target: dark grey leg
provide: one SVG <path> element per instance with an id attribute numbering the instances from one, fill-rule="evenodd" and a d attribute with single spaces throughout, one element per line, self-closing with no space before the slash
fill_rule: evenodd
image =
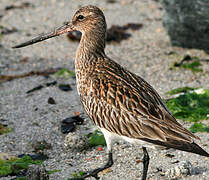
<path id="1" fill-rule="evenodd" d="M 146 180 L 147 174 L 149 163 L 149 158 L 150 160 L 149 155 L 145 147 L 142 147 L 144 156 L 143 157 L 143 171 L 142 180 Z"/>
<path id="2" fill-rule="evenodd" d="M 91 176 L 98 180 L 99 179 L 98 174 L 100 172 L 112 166 L 113 164 L 112 152 L 109 152 L 108 155 L 108 159 L 107 163 L 103 166 L 92 171 L 88 172 L 87 172 L 82 176 L 78 178 L 71 178 L 71 180 L 82 180 L 86 178 L 91 177 Z"/>

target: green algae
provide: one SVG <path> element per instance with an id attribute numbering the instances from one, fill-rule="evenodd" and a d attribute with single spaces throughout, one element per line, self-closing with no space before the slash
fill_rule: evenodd
<path id="1" fill-rule="evenodd" d="M 195 132 L 208 132 L 208 130 L 209 126 L 206 125 L 200 122 L 203 120 L 208 120 L 209 118 L 209 90 L 205 89 L 200 92 L 196 91 L 190 91 L 195 88 L 184 87 L 186 88 L 180 88 L 169 91 L 170 94 L 174 94 L 184 92 L 184 94 L 182 94 L 177 97 L 169 99 L 166 103 L 168 107 L 168 108 L 174 116 L 175 118 L 180 119 L 191 122 L 195 123 L 190 127 L 190 131 Z"/>
<path id="2" fill-rule="evenodd" d="M 194 60 L 193 62 L 189 62 L 184 64 L 182 64 L 182 68 L 190 70 L 193 72 L 201 72 L 204 71 L 200 68 L 198 67 L 201 66 L 201 62 L 200 64 L 199 60 Z"/>
<path id="3" fill-rule="evenodd" d="M 106 146 L 106 142 L 104 136 L 102 132 L 98 130 L 95 130 L 91 136 L 89 138 L 89 145 L 92 146 L 96 146 L 101 145 Z"/>
<path id="4" fill-rule="evenodd" d="M 0 123 L 0 135 L 14 131 L 13 130 L 13 129 L 3 125 L 3 124 Z"/>
<path id="5" fill-rule="evenodd" d="M 81 171 L 80 170 L 77 174 L 76 172 L 72 174 L 73 178 L 79 178 L 85 174 L 85 172 Z M 71 178 L 68 178 L 68 180 L 71 180 Z"/>
<path id="6" fill-rule="evenodd" d="M 47 171 L 48 176 L 49 175 L 57 172 L 61 172 L 61 170 L 55 169 L 53 170 L 51 170 Z"/>
<path id="7" fill-rule="evenodd" d="M 198 57 L 194 56 L 191 56 L 187 55 L 179 62 L 174 62 L 171 67 L 171 69 L 183 68 L 184 69 L 190 70 L 194 73 L 198 72 L 202 72 L 203 71 L 201 67 L 199 67 L 203 65 L 200 63 L 200 59 Z"/>
<path id="8" fill-rule="evenodd" d="M 26 176 L 22 176 L 24 177 L 18 177 L 14 180 L 26 180 Z"/>
<path id="9" fill-rule="evenodd" d="M 63 78 L 68 79 L 76 75 L 75 74 L 74 72 L 69 70 L 65 68 L 63 68 L 61 69 L 54 74 L 55 77 Z"/>
<path id="10" fill-rule="evenodd" d="M 44 162 L 40 160 L 34 160 L 29 156 L 24 156 L 21 158 L 13 158 L 9 160 L 0 160 L 0 177 L 3 176 L 13 175 L 17 175 L 22 171 L 27 170 L 30 164 L 41 164 Z"/>
<path id="11" fill-rule="evenodd" d="M 177 88 L 169 91 L 166 93 L 172 95 L 182 93 L 186 93 L 193 90 L 194 90 L 198 88 L 184 87 L 180 87 L 182 88 Z"/>
<path id="12" fill-rule="evenodd" d="M 204 120 L 208 119 L 209 109 L 209 90 L 204 90 L 204 92 L 200 94 L 195 92 L 188 92 L 175 98 L 169 99 L 166 103 L 169 109 L 176 118 L 179 119 L 186 120 L 192 122 L 196 122 L 200 120 Z"/>
<path id="13" fill-rule="evenodd" d="M 194 133 L 199 132 L 208 132 L 209 134 L 209 126 L 206 125 L 202 123 L 197 123 L 195 122 L 189 129 L 190 131 Z"/>

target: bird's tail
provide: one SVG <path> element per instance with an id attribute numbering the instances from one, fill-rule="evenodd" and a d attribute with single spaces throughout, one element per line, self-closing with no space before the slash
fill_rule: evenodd
<path id="1" fill-rule="evenodd" d="M 167 141 L 162 142 L 162 141 L 147 139 L 142 139 L 145 141 L 158 145 L 164 146 L 170 148 L 172 148 L 184 151 L 193 153 L 198 154 L 202 156 L 204 156 L 209 157 L 209 154 L 204 150 L 197 144 L 194 142 L 190 143 L 190 142 L 175 140 L 171 139 L 167 139 Z"/>
<path id="2" fill-rule="evenodd" d="M 202 156 L 204 156 L 209 157 L 209 154 L 197 144 L 193 142 L 194 143 L 189 144 L 191 143 L 183 143 L 184 145 L 183 144 L 182 149 L 179 148 L 179 150 L 181 150 L 185 151 L 190 152 L 201 155 Z"/>

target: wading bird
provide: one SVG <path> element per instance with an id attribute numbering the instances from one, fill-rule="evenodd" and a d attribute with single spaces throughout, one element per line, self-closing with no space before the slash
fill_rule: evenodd
<path id="1" fill-rule="evenodd" d="M 103 13 L 98 7 L 92 5 L 83 7 L 76 12 L 71 22 L 67 22 L 62 26 L 49 33 L 44 34 L 38 37 L 14 47 L 19 48 L 51 38 L 75 30 L 80 31 L 82 35 L 79 46 L 76 53 L 75 66 L 78 93 L 84 108 L 89 117 L 94 123 L 103 133 L 106 141 L 109 158 L 105 165 L 92 171 L 85 173 L 80 179 L 86 178 L 92 176 L 99 180 L 98 173 L 101 171 L 113 165 L 112 150 L 112 145 L 115 140 L 120 139 L 133 143 L 142 145 L 143 151 L 143 169 L 142 180 L 146 180 L 149 162 L 149 156 L 146 147 L 151 147 L 162 146 L 190 152 L 209 157 L 209 154 L 196 144 L 193 139 L 200 139 L 179 124 L 169 111 L 157 92 L 145 80 L 125 69 L 107 56 L 104 51 L 105 47 L 106 25 L 105 17 Z"/>

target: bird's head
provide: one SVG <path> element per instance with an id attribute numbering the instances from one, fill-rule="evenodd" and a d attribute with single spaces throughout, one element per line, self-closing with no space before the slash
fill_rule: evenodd
<path id="1" fill-rule="evenodd" d="M 33 39 L 13 47 L 14 48 L 19 48 L 27 46 L 53 37 L 58 36 L 62 34 L 76 30 L 79 31 L 84 34 L 88 32 L 89 33 L 93 32 L 100 33 L 104 34 L 106 31 L 106 23 L 105 18 L 103 13 L 99 8 L 95 6 L 90 5 L 81 8 L 77 11 L 73 17 L 72 21 L 71 21 L 64 23 L 64 25 L 60 27 L 55 29 L 55 30 L 48 33 L 45 33 Z"/>
<path id="2" fill-rule="evenodd" d="M 75 30 L 79 31 L 83 33 L 97 31 L 101 30 L 99 31 L 105 30 L 106 32 L 106 23 L 105 18 L 103 13 L 98 7 L 89 5 L 91 6 L 87 6 L 83 7 L 76 12 L 72 20 L 72 26 L 74 29 Z"/>

